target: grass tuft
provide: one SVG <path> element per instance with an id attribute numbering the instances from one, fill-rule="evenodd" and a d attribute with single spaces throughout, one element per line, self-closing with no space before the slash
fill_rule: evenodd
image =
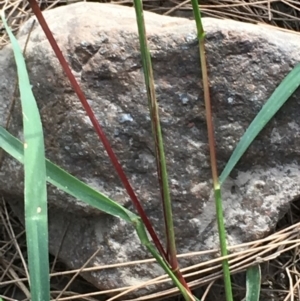
<path id="1" fill-rule="evenodd" d="M 24 150 L 24 191 L 26 236 L 28 251 L 28 261 L 30 277 L 30 283 L 31 299 L 34 301 L 45 301 L 50 300 L 49 266 L 48 243 L 48 219 L 45 158 L 44 141 L 42 125 L 37 105 L 34 97 L 32 91 L 23 55 L 18 43 L 7 24 L 4 13 L 2 10 L 1 18 L 12 44 L 17 68 L 18 79 L 23 118 Z"/>

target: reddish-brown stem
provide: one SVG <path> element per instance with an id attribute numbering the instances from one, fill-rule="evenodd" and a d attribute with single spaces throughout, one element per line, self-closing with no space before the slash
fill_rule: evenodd
<path id="1" fill-rule="evenodd" d="M 108 154 L 110 159 L 118 174 L 127 192 L 136 208 L 156 247 L 164 259 L 167 260 L 167 256 L 165 251 L 146 214 L 140 203 L 119 162 L 109 143 L 109 142 L 86 99 L 84 94 L 71 71 L 67 62 L 64 57 L 51 32 L 41 12 L 36 0 L 28 0 L 34 13 L 38 20 L 44 32 L 56 55 L 72 86 L 74 90 L 81 102 L 94 127 Z"/>

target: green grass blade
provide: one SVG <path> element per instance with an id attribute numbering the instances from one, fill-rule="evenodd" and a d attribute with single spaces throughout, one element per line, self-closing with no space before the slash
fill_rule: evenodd
<path id="1" fill-rule="evenodd" d="M 50 300 L 49 256 L 48 249 L 48 226 L 47 203 L 46 176 L 45 156 L 43 132 L 39 113 L 35 99 L 33 95 L 23 55 L 18 43 L 7 24 L 2 10 L 1 17 L 11 42 L 17 67 L 18 80 L 23 117 L 23 129 L 25 142 L 24 145 L 24 184 L 25 188 L 24 192 L 25 198 L 25 220 L 26 236 L 28 255 L 28 261 L 30 278 L 31 298 L 33 301 Z"/>
<path id="2" fill-rule="evenodd" d="M 174 227 L 171 201 L 166 162 L 161 126 L 160 124 L 159 109 L 156 97 L 153 72 L 150 53 L 147 41 L 145 24 L 143 14 L 143 5 L 141 0 L 134 0 L 134 7 L 135 7 L 140 46 L 141 55 L 148 101 L 154 144 L 158 179 L 162 199 L 165 227 L 167 251 L 165 258 L 172 268 L 180 282 L 189 290 L 188 286 L 180 270 L 178 265 Z M 190 300 L 189 296 L 187 300 Z"/>
<path id="3" fill-rule="evenodd" d="M 246 283 L 246 301 L 259 301 L 260 294 L 261 280 L 261 270 L 259 265 L 257 265 L 248 268 L 246 278 L 247 276 Z"/>
<path id="4" fill-rule="evenodd" d="M 194 300 L 195 298 L 188 289 L 184 287 L 180 281 L 170 268 L 168 263 L 164 260 L 154 247 L 152 243 L 149 240 L 145 231 L 144 225 L 141 223 L 140 219 L 136 220 L 133 220 L 134 225 L 141 242 L 148 250 L 164 270 L 169 276 L 180 291 L 185 300 Z"/>
<path id="5" fill-rule="evenodd" d="M 96 208 L 104 212 L 121 218 L 133 224 L 136 230 L 141 242 L 150 252 L 181 291 L 183 295 L 187 296 L 189 294 L 186 290 L 180 283 L 177 278 L 149 240 L 144 226 L 140 218 L 136 215 L 99 192 L 96 191 L 76 178 L 72 176 L 65 171 L 46 159 L 46 165 L 47 181 L 52 184 L 71 195 Z M 0 145 L 4 150 L 21 163 L 24 163 L 23 144 L 9 133 L 2 127 L 0 125 Z"/>
<path id="6" fill-rule="evenodd" d="M 226 256 L 228 255 L 227 246 L 226 236 L 226 232 L 223 213 L 222 200 L 221 195 L 221 191 L 219 186 L 215 186 L 214 189 L 215 200 L 217 217 L 218 230 L 221 253 L 221 256 Z M 232 286 L 231 281 L 230 268 L 228 259 L 223 259 L 222 262 L 223 275 L 224 279 L 225 289 L 226 301 L 233 301 Z"/>
<path id="7" fill-rule="evenodd" d="M 46 169 L 47 181 L 63 191 L 88 204 L 102 211 L 130 222 L 132 218 L 137 216 L 117 203 L 113 201 L 103 194 L 93 189 L 81 181 L 71 175 L 62 169 L 46 159 Z M 23 143 L 17 139 L 0 126 L 0 145 L 4 150 L 21 163 L 24 164 Z"/>
<path id="8" fill-rule="evenodd" d="M 224 220 L 220 187 L 218 176 L 215 143 L 214 124 L 213 124 L 211 103 L 208 73 L 205 50 L 205 35 L 200 12 L 198 0 L 191 0 L 196 24 L 200 58 L 203 88 L 205 107 L 208 138 L 210 155 L 210 161 L 212 174 L 213 184 L 215 199 L 217 218 L 218 230 L 221 253 L 221 256 L 227 256 L 227 247 L 226 234 Z M 223 259 L 222 262 L 226 301 L 233 301 L 231 279 L 228 259 Z"/>
<path id="9" fill-rule="evenodd" d="M 191 0 L 194 16 L 197 29 L 198 40 L 201 41 L 205 38 L 205 32 L 203 27 L 201 13 L 200 14 L 199 4 L 198 0 Z"/>
<path id="10" fill-rule="evenodd" d="M 219 178 L 220 184 L 222 185 L 233 169 L 244 153 L 259 133 L 276 113 L 295 91 L 299 87 L 300 83 L 300 63 L 294 67 L 294 68 L 284 79 L 280 84 L 275 90 L 271 96 L 254 119 L 244 134 L 234 151 L 232 155 Z"/>
<path id="11" fill-rule="evenodd" d="M 142 63 L 147 94 L 150 117 L 155 150 L 155 154 L 157 170 L 158 180 L 161 192 L 165 226 L 168 261 L 174 270 L 178 270 L 178 263 L 176 255 L 176 248 L 175 235 L 173 221 L 172 208 L 168 178 L 165 154 L 162 133 L 160 122 L 159 111 L 155 90 L 154 79 L 151 57 L 148 45 L 143 12 L 143 4 L 141 0 L 134 0 L 134 4 L 136 16 L 139 38 Z"/>

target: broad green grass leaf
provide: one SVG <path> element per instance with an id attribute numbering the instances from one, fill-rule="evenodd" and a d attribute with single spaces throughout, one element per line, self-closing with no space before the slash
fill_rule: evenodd
<path id="1" fill-rule="evenodd" d="M 247 276 L 246 283 L 246 301 L 259 301 L 260 294 L 261 280 L 261 270 L 259 265 L 257 265 L 248 268 L 246 278 Z"/>
<path id="2" fill-rule="evenodd" d="M 24 145 L 24 172 L 25 176 L 24 183 L 25 189 L 24 193 L 25 197 L 25 217 L 26 237 L 28 253 L 28 260 L 30 279 L 31 297 L 33 301 L 50 300 L 49 258 L 48 247 L 48 224 L 47 205 L 46 174 L 44 144 L 42 126 L 36 102 L 32 92 L 30 83 L 21 49 L 7 24 L 3 10 L 0 15 L 11 42 L 17 67 L 18 80 L 23 117 L 23 129 L 25 142 Z"/>
<path id="3" fill-rule="evenodd" d="M 244 153 L 260 132 L 270 120 L 295 91 L 299 87 L 300 83 L 300 63 L 294 67 L 294 68 L 284 79 L 280 84 L 275 90 L 271 96 L 254 119 L 244 134 L 236 147 L 232 155 L 219 178 L 220 185 L 222 185 L 233 169 Z"/>
<path id="4" fill-rule="evenodd" d="M 81 181 L 71 175 L 62 169 L 46 159 L 46 169 L 47 181 L 63 191 L 69 194 L 91 206 L 111 215 L 119 217 L 129 222 L 131 222 L 133 218 L 138 218 L 136 215 L 112 200 L 103 194 L 93 189 Z M 24 163 L 23 143 L 9 133 L 2 127 L 0 127 L 0 145 L 4 150 L 21 163 Z"/>
<path id="5" fill-rule="evenodd" d="M 140 218 L 136 215 L 99 192 L 96 191 L 54 164 L 46 159 L 46 165 L 47 181 L 62 190 L 84 202 L 104 212 L 121 218 L 131 223 L 136 230 L 141 242 L 158 262 L 170 277 L 183 294 L 186 294 L 185 288 L 180 283 L 174 274 L 154 247 L 149 240 L 144 226 Z M 24 163 L 23 144 L 9 133 L 2 127 L 0 125 L 0 147 L 21 163 Z"/>

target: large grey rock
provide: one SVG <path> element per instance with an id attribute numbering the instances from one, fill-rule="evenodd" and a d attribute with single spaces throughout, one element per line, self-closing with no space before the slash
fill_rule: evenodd
<path id="1" fill-rule="evenodd" d="M 163 225 L 159 193 L 157 185 L 153 148 L 134 12 L 132 8 L 96 3 L 79 3 L 47 11 L 45 15 L 51 29 L 119 158 L 132 184 L 157 230 L 163 236 Z M 202 88 L 200 76 L 199 56 L 194 21 L 145 13 L 165 144 L 173 205 L 178 251 L 182 253 L 218 247 L 218 240 L 213 199 Z M 242 134 L 275 88 L 300 59 L 300 36 L 275 31 L 258 26 L 208 18 L 203 21 L 207 33 L 206 49 L 211 89 L 219 171 L 224 167 Z M 258 239 L 270 233 L 295 196 L 299 195 L 300 104 L 299 91 L 288 102 L 252 145 L 223 187 L 223 194 L 228 241 L 232 244 Z M 31 36 L 26 55 L 32 86 L 43 118 L 47 155 L 51 160 L 128 208 L 134 209 L 78 100 L 71 88 L 40 27 L 36 26 Z M 50 234 L 50 249 L 55 255 L 59 250 L 59 258 L 73 268 L 78 268 L 99 248 L 97 256 L 91 260 L 90 267 L 147 258 L 149 254 L 141 247 L 132 226 L 97 211 L 49 186 Z M 137 284 L 161 274 L 162 270 L 154 264 L 150 266 L 139 265 L 84 274 L 86 278 L 102 290 Z M 23 180 L 22 167 L 7 155 L 0 173 L 0 190 L 20 216 L 22 211 Z M 0 56 L 0 85 L 0 117 L 3 124 L 15 81 L 15 69 L 11 47 L 5 47 Z M 22 125 L 20 109 L 16 109 L 10 131 L 21 138 Z M 19 35 L 19 42 L 23 45 L 31 23 L 27 21 Z M 203 259 L 194 257 L 181 260 L 181 266 L 191 265 Z M 145 289 L 136 294 L 147 294 Z"/>

